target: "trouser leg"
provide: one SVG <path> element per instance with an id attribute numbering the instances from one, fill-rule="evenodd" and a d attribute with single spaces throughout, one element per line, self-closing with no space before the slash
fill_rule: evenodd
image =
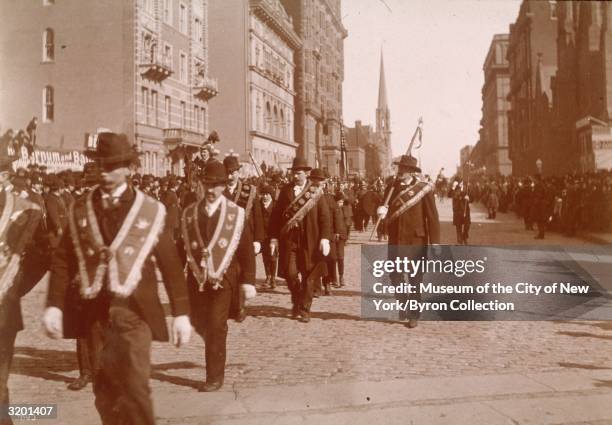
<path id="1" fill-rule="evenodd" d="M 12 419 L 8 415 L 7 407 L 10 401 L 9 398 L 8 379 L 9 379 L 11 365 L 14 353 L 14 346 L 17 332 L 13 330 L 0 330 L 0 425 L 13 425 Z"/>
<path id="2" fill-rule="evenodd" d="M 223 287 L 215 290 L 210 287 L 206 288 L 205 304 L 205 320 L 204 324 L 205 328 L 204 334 L 205 346 L 206 378 L 206 382 L 223 382 L 226 359 L 226 345 L 228 330 L 227 321 L 230 308 L 232 291 L 229 282 L 223 280 Z"/>
<path id="3" fill-rule="evenodd" d="M 98 329 L 92 329 L 92 340 L 98 339 L 103 332 L 103 347 L 100 353 L 96 371 L 94 375 L 94 384 L 95 404 L 104 425 L 111 424 L 150 425 L 155 423 L 149 380 L 151 371 L 150 358 L 152 335 L 149 326 L 135 312 L 125 307 L 111 307 L 109 311 L 109 320 L 105 327 L 103 324 L 93 325 Z"/>

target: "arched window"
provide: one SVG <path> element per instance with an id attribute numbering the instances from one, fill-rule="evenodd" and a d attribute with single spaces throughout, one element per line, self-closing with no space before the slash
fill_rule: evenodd
<path id="1" fill-rule="evenodd" d="M 276 136 L 278 136 L 279 131 L 279 122 L 278 111 L 276 106 L 275 105 L 273 111 L 274 115 L 274 123 L 273 134 Z"/>
<path id="2" fill-rule="evenodd" d="M 286 132 L 285 119 L 283 109 L 281 109 L 280 112 L 280 132 L 281 137 L 286 138 Z"/>
<path id="3" fill-rule="evenodd" d="M 257 131 L 261 130 L 261 107 L 260 98 L 261 97 L 257 96 L 256 101 L 256 119 L 255 128 Z"/>
<path id="4" fill-rule="evenodd" d="M 43 90 L 43 122 L 50 122 L 54 120 L 54 90 L 52 86 L 46 86 Z"/>
<path id="5" fill-rule="evenodd" d="M 48 27 L 43 33 L 43 61 L 49 62 L 54 60 L 54 31 Z"/>
<path id="6" fill-rule="evenodd" d="M 270 103 L 266 101 L 265 121 L 265 130 L 267 133 L 271 133 L 271 119 L 272 119 Z"/>

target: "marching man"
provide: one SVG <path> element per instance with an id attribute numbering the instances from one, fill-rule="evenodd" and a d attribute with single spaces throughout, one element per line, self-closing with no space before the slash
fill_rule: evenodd
<path id="1" fill-rule="evenodd" d="M 294 184 L 284 186 L 272 213 L 270 225 L 270 248 L 272 253 L 279 249 L 279 276 L 285 278 L 291 292 L 292 306 L 292 317 L 306 323 L 310 321 L 310 310 L 313 298 L 314 280 L 320 276 L 325 268 L 325 258 L 330 252 L 330 242 L 332 235 L 332 221 L 322 188 L 309 182 L 307 172 L 311 170 L 304 158 L 295 157 L 292 168 Z"/>
<path id="2" fill-rule="evenodd" d="M 223 194 L 230 200 L 245 210 L 246 225 L 250 228 L 253 240 L 253 244 L 254 254 L 257 255 L 261 250 L 261 244 L 265 237 L 265 229 L 261 204 L 257 201 L 258 195 L 256 186 L 242 181 L 239 176 L 239 170 L 241 166 L 236 155 L 229 155 L 224 158 L 223 164 L 227 173 L 227 184 Z M 238 291 L 233 303 L 232 314 L 237 322 L 241 322 L 245 320 L 246 316 L 244 293 Z"/>
<path id="3" fill-rule="evenodd" d="M 91 359 L 95 404 L 103 424 L 155 424 L 149 381 L 151 371 L 150 356 L 152 340 L 168 341 L 168 334 L 164 312 L 158 296 L 158 285 L 153 257 L 162 275 L 174 318 L 172 326 L 172 340 L 178 347 L 189 341 L 191 330 L 187 289 L 183 268 L 169 229 L 165 228 L 165 208 L 161 203 L 131 186 L 129 177 L 138 164 L 138 154 L 123 134 L 100 133 L 96 150 L 87 152 L 100 166 L 102 183 L 74 201 L 69 212 L 69 231 L 65 233 L 52 259 L 47 306 L 43 319 L 46 332 L 53 338 L 86 337 Z M 72 294 L 68 288 L 80 287 L 78 294 Z M 76 278 L 78 285 L 70 285 Z"/>
<path id="4" fill-rule="evenodd" d="M 13 423 L 7 412 L 9 401 L 9 391 L 7 386 L 17 333 L 24 328 L 20 302 L 21 298 L 31 290 L 40 280 L 48 268 L 48 255 L 45 251 L 44 234 L 42 227 L 42 211 L 39 205 L 14 193 L 9 180 L 9 173 L 12 167 L 13 158 L 2 156 L 0 160 L 0 424 L 9 425 Z"/>
<path id="5" fill-rule="evenodd" d="M 402 245 L 416 246 L 416 251 L 409 252 L 419 258 L 427 254 L 427 244 L 440 244 L 440 228 L 437 209 L 435 203 L 433 184 L 422 177 L 421 170 L 417 165 L 417 160 L 409 154 L 403 156 L 395 164 L 398 168 L 397 178 L 385 189 L 385 196 L 390 196 L 389 208 L 385 205 L 378 207 L 377 212 L 382 219 L 387 218 L 389 255 L 393 259 L 398 247 Z M 400 320 L 409 320 L 408 327 L 413 328 L 418 325 L 418 311 L 410 317 L 404 311 L 400 311 Z M 409 280 L 418 288 L 422 280 L 422 272 Z M 391 280 L 395 284 L 405 281 L 403 276 L 399 274 L 391 275 Z M 409 299 L 405 294 L 397 295 L 400 302 L 405 302 Z M 415 295 L 416 300 L 421 302 L 421 294 L 419 290 Z"/>
<path id="6" fill-rule="evenodd" d="M 251 230 L 247 223 L 245 210 L 223 196 L 227 180 L 226 170 L 223 164 L 213 160 L 206 165 L 202 180 L 205 190 L 205 198 L 188 206 L 183 213 L 182 224 L 183 236 L 189 269 L 188 283 L 191 308 L 191 317 L 196 331 L 203 337 L 205 344 L 206 379 L 197 389 L 202 392 L 218 391 L 223 386 L 226 358 L 226 344 L 228 329 L 227 323 L 234 293 L 239 290 L 245 299 L 255 296 L 255 257 Z"/>

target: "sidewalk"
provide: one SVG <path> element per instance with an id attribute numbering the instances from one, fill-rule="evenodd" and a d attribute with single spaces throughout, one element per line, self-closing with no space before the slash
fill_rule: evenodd
<path id="1" fill-rule="evenodd" d="M 250 424 L 284 425 L 293 424 L 333 424 L 370 425 L 374 423 L 428 425 L 503 425 L 535 424 L 539 425 L 612 424 L 612 370 L 586 370 L 577 372 L 557 372 L 526 374 L 505 374 L 473 376 L 416 378 L 375 382 L 353 382 L 322 385 L 274 386 L 234 391 L 225 387 L 221 392 L 205 394 L 192 391 L 170 394 L 154 394 L 159 425 L 190 424 L 205 424 L 243 425 Z M 80 425 L 98 423 L 93 401 L 88 409 L 80 402 L 61 403 L 57 423 Z M 50 424 L 56 421 L 44 421 Z"/>

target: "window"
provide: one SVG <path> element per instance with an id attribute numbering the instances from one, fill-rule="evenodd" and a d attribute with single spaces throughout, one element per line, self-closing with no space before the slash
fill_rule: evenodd
<path id="1" fill-rule="evenodd" d="M 199 108 L 197 105 L 194 105 L 193 110 L 193 121 L 195 128 L 196 131 L 199 132 L 201 131 L 200 125 L 200 121 Z"/>
<path id="2" fill-rule="evenodd" d="M 172 0 L 163 0 L 163 22 L 169 25 L 172 25 Z"/>
<path id="3" fill-rule="evenodd" d="M 169 96 L 165 96 L 164 108 L 165 112 L 166 124 L 166 128 L 170 128 L 172 123 L 171 116 L 171 99 Z"/>
<path id="4" fill-rule="evenodd" d="M 201 108 L 200 110 L 201 118 L 202 129 L 202 133 L 206 134 L 206 110 L 205 108 Z"/>
<path id="5" fill-rule="evenodd" d="M 274 120 L 273 125 L 273 134 L 276 136 L 278 136 L 279 131 L 279 124 L 278 111 L 276 106 L 274 106 L 273 113 Z"/>
<path id="6" fill-rule="evenodd" d="M 266 106 L 265 115 L 264 119 L 265 119 L 264 127 L 266 133 L 270 133 L 271 131 L 271 112 L 270 103 L 266 101 Z"/>
<path id="7" fill-rule="evenodd" d="M 43 33 L 43 62 L 49 62 L 54 60 L 54 31 L 48 27 Z"/>
<path id="8" fill-rule="evenodd" d="M 158 95 L 157 91 L 153 91 L 151 92 L 152 98 L 153 118 L 153 125 L 158 126 L 159 126 L 158 107 Z"/>
<path id="9" fill-rule="evenodd" d="M 203 43 L 202 28 L 202 24 L 200 19 L 196 17 L 194 21 L 194 34 L 195 38 L 199 43 Z"/>
<path id="10" fill-rule="evenodd" d="M 181 3 L 180 5 L 179 22 L 179 31 L 183 33 L 187 33 L 187 9 L 185 5 L 186 4 Z"/>
<path id="11" fill-rule="evenodd" d="M 146 12 L 151 13 L 153 13 L 153 0 L 143 0 L 143 6 Z"/>
<path id="12" fill-rule="evenodd" d="M 187 124 L 186 109 L 186 103 L 183 101 L 180 102 L 181 112 L 181 128 L 184 129 L 185 129 Z"/>
<path id="13" fill-rule="evenodd" d="M 43 90 L 43 122 L 52 122 L 54 119 L 54 89 L 50 86 L 46 86 Z"/>
<path id="14" fill-rule="evenodd" d="M 147 88 L 146 87 L 142 87 L 141 91 L 142 95 L 142 103 L 144 110 L 144 116 L 145 114 L 144 121 L 147 124 L 151 123 L 150 122 L 150 107 L 149 92 Z"/>
<path id="15" fill-rule="evenodd" d="M 549 1 L 550 13 L 550 19 L 557 19 L 557 2 L 555 1 Z"/>
<path id="16" fill-rule="evenodd" d="M 179 71 L 179 75 L 180 81 L 185 82 L 187 81 L 187 71 L 186 54 L 182 53 L 180 54 Z"/>
<path id="17" fill-rule="evenodd" d="M 163 61 L 165 66 L 172 70 L 173 69 L 172 62 L 172 46 L 168 44 L 164 44 L 164 54 Z"/>

